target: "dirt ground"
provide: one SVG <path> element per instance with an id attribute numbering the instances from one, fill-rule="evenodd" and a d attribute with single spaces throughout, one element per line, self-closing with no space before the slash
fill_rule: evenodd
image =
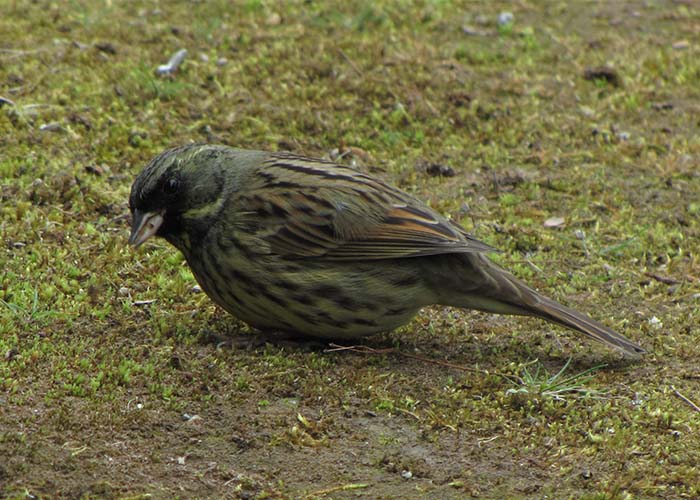
<path id="1" fill-rule="evenodd" d="M 700 8 L 694 1 L 443 1 L 393 2 L 152 1 L 54 2 L 5 1 L 0 18 L 0 493 L 5 498 L 458 499 L 563 499 L 700 498 L 700 328 L 700 120 Z M 133 179 L 152 157 L 168 147 L 193 140 L 338 158 L 401 186 L 503 252 L 493 258 L 548 295 L 588 313 L 644 346 L 649 352 L 639 359 L 626 358 L 562 329 L 533 319 L 496 316 L 437 306 L 426 308 L 406 327 L 350 345 L 301 340 L 259 341 L 259 333 L 216 308 L 198 288 L 181 254 L 157 240 L 136 251 L 128 247 L 128 194 Z M 158 72 L 180 48 L 188 51 L 178 69 Z"/>

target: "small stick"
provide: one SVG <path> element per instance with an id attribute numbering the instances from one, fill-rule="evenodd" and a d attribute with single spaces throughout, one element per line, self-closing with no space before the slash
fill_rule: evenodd
<path id="1" fill-rule="evenodd" d="M 395 354 L 412 359 L 428 363 L 464 371 L 478 373 L 487 375 L 492 374 L 511 380 L 511 377 L 498 372 L 492 372 L 488 370 L 471 368 L 443 361 L 407 353 L 393 348 L 375 349 L 368 346 L 358 345 L 346 346 L 330 343 L 330 349 L 325 349 L 325 352 L 349 351 L 364 354 L 375 354 L 379 355 L 386 354 Z"/>
<path id="2" fill-rule="evenodd" d="M 363 77 L 363 73 L 361 71 L 350 58 L 348 57 L 344 51 L 339 49 L 340 54 L 352 68 L 358 75 L 358 76 Z"/>
<path id="3" fill-rule="evenodd" d="M 647 275 L 646 276 L 651 278 L 664 284 L 671 285 L 679 284 L 680 282 L 679 280 L 654 273 L 648 272 L 647 272 L 643 274 Z"/>
<path id="4" fill-rule="evenodd" d="M 316 491 L 308 494 L 303 498 L 312 498 L 320 496 L 324 496 L 330 493 L 333 493 L 339 491 L 344 491 L 360 489 L 368 488 L 370 486 L 368 484 L 360 483 L 353 484 L 349 484 L 338 486 Z"/>
<path id="5" fill-rule="evenodd" d="M 691 400 L 682 394 L 672 385 L 669 387 L 673 390 L 674 394 L 686 403 L 693 408 L 694 411 L 699 412 L 700 412 L 700 407 L 697 405 Z"/>

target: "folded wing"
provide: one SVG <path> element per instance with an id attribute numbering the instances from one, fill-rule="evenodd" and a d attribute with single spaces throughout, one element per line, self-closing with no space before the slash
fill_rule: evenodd
<path id="1" fill-rule="evenodd" d="M 493 248 L 468 235 L 464 230 L 426 205 L 403 192 L 348 167 L 289 155 L 276 155 L 258 172 L 257 188 L 247 191 L 245 200 L 240 200 L 239 224 L 256 224 L 256 236 L 268 252 L 288 258 L 321 258 L 329 260 L 349 261 L 404 258 L 450 253 L 493 252 Z"/>

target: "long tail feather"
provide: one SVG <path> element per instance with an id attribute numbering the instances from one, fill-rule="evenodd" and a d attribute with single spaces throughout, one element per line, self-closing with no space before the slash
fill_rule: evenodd
<path id="1" fill-rule="evenodd" d="M 541 295 L 537 294 L 539 301 L 532 310 L 535 315 L 542 318 L 559 324 L 582 333 L 592 339 L 616 348 L 626 353 L 636 355 L 645 353 L 645 350 L 619 333 L 585 315 Z"/>
<path id="2" fill-rule="evenodd" d="M 464 292 L 447 297 L 443 295 L 441 302 L 459 307 L 467 307 L 500 314 L 535 316 L 582 333 L 592 339 L 618 349 L 627 354 L 638 355 L 646 352 L 640 346 L 608 327 L 582 313 L 551 300 L 533 289 L 507 271 L 501 268 L 481 254 L 471 254 L 459 258 L 459 263 L 462 267 L 462 273 L 466 270 L 469 274 L 469 280 L 464 280 L 459 268 L 455 265 L 451 270 L 453 276 L 460 281 Z"/>

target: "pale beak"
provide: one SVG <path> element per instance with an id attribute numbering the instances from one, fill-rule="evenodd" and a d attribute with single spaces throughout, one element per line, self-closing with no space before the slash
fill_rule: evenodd
<path id="1" fill-rule="evenodd" d="M 162 224 L 164 220 L 164 212 L 142 212 L 138 210 L 134 210 L 131 234 L 128 243 L 136 248 L 155 235 Z"/>

